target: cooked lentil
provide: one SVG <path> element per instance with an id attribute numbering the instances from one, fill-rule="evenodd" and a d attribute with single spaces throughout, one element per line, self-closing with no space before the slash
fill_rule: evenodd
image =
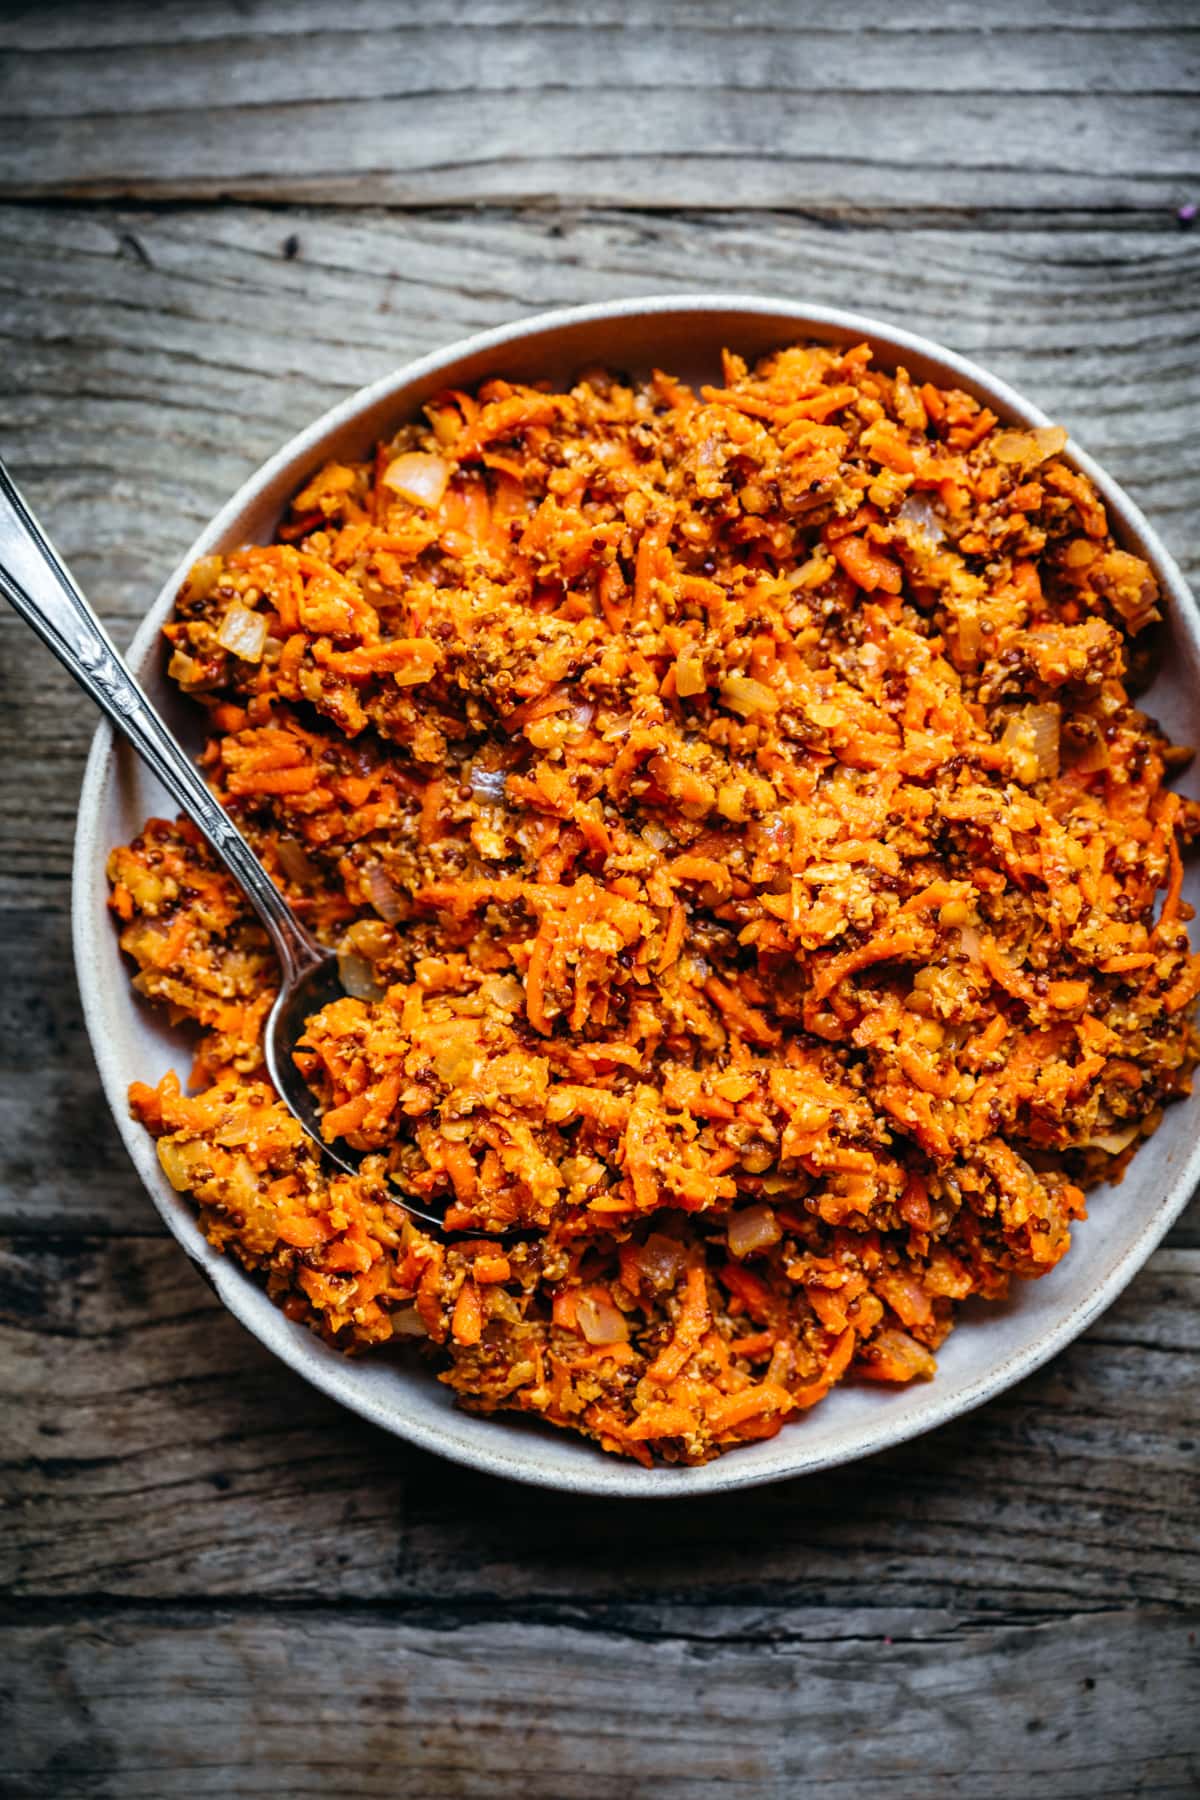
<path id="1" fill-rule="evenodd" d="M 1050 1269 L 1066 1251 L 1090 1182 L 1118 1175 L 1192 1076 L 1200 958 L 1190 955 L 1180 859 L 1200 811 L 1164 784 L 1185 757 L 1129 697 L 1134 640 L 1159 617 L 1151 569 L 1113 542 L 1101 498 L 1063 456 L 1062 431 L 1008 429 L 970 396 L 873 369 L 870 350 L 796 345 L 751 369 L 727 354 L 721 384 L 694 393 L 663 373 L 638 386 L 592 371 L 566 393 L 505 383 L 439 395 L 367 464 L 327 464 L 296 498 L 277 541 L 198 563 L 167 626 L 173 677 L 209 711 L 205 772 L 298 912 L 340 953 L 347 996 L 311 1019 L 298 1056 L 334 1136 L 367 1153 L 357 1178 L 328 1168 L 264 1079 L 259 1038 L 277 975 L 265 935 L 188 824 L 156 821 L 111 858 L 112 899 L 140 990 L 200 1027 L 190 1095 L 174 1076 L 130 1092 L 174 1187 L 193 1196 L 207 1237 L 259 1272 L 284 1310 L 348 1351 L 419 1339 L 466 1406 L 529 1411 L 631 1457 L 693 1462 L 776 1432 L 848 1376 L 894 1383 L 929 1376 L 958 1302 Z M 445 1240 L 416 1226 L 395 1195 L 446 1208 Z"/>

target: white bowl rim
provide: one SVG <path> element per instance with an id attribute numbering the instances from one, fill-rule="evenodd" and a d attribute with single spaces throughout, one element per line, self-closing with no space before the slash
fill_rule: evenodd
<path id="1" fill-rule="evenodd" d="M 112 771 L 116 733 L 103 719 L 93 739 L 82 783 L 72 871 L 72 932 L 83 1014 L 104 1091 L 129 1156 L 165 1223 L 231 1313 L 285 1364 L 321 1391 L 385 1431 L 482 1473 L 569 1493 L 617 1498 L 683 1498 L 762 1485 L 858 1461 L 925 1434 L 993 1399 L 1055 1356 L 1100 1316 L 1144 1264 L 1200 1184 L 1200 1131 L 1153 1212 L 1098 1286 L 1027 1347 L 966 1383 L 939 1394 L 939 1377 L 927 1386 L 928 1400 L 918 1411 L 861 1433 L 851 1446 L 806 1450 L 802 1426 L 789 1426 L 770 1444 L 771 1460 L 749 1464 L 738 1449 L 696 1468 L 658 1467 L 651 1469 L 597 1452 L 580 1439 L 579 1471 L 539 1467 L 537 1438 L 531 1435 L 515 1453 L 489 1419 L 453 1412 L 435 1426 L 403 1418 L 355 1385 L 353 1361 L 330 1351 L 304 1327 L 289 1322 L 253 1278 L 208 1243 L 165 1181 L 151 1139 L 129 1116 L 125 1077 L 109 1044 L 98 966 L 104 947 L 87 894 L 89 876 L 109 847 L 97 843 L 100 804 Z M 168 578 L 130 645 L 127 661 L 138 672 L 154 647 L 175 595 L 192 563 L 215 546 L 252 500 L 294 465 L 298 473 L 328 435 L 394 394 L 400 420 L 406 390 L 466 356 L 489 352 L 535 334 L 601 321 L 716 312 L 778 317 L 801 338 L 807 325 L 877 344 L 887 362 L 897 353 L 936 362 L 1007 417 L 1035 427 L 1052 423 L 1046 414 L 986 369 L 927 337 L 852 311 L 755 294 L 685 292 L 606 301 L 534 314 L 471 336 L 415 359 L 348 396 L 298 433 L 254 472 L 206 527 Z M 1133 500 L 1070 438 L 1065 455 L 1093 481 L 1115 518 L 1120 538 L 1133 541 L 1153 567 L 1184 634 L 1200 646 L 1200 611 L 1175 561 Z"/>

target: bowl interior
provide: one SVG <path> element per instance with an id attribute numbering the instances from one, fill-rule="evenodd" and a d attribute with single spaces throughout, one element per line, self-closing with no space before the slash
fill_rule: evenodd
<path id="1" fill-rule="evenodd" d="M 190 1041 L 134 995 L 106 904 L 105 857 L 171 803 L 133 753 L 104 724 L 96 735 L 83 789 L 76 849 L 74 908 L 77 964 L 87 1023 L 108 1098 L 136 1167 L 169 1226 L 236 1316 L 285 1362 L 343 1403 L 390 1431 L 488 1472 L 579 1492 L 666 1497 L 743 1486 L 827 1467 L 879 1450 L 956 1416 L 1008 1386 L 1068 1342 L 1119 1292 L 1184 1205 L 1200 1174 L 1195 1100 L 1173 1108 L 1118 1189 L 1096 1189 L 1067 1259 L 1038 1283 L 1023 1283 L 1003 1306 L 972 1303 L 941 1352 L 936 1381 L 906 1390 L 845 1386 L 774 1440 L 742 1448 L 699 1469 L 642 1469 L 531 1421 L 478 1420 L 460 1412 L 426 1368 L 385 1357 L 350 1362 L 283 1317 L 254 1282 L 204 1242 L 188 1205 L 165 1181 L 150 1139 L 129 1118 L 124 1094 L 130 1081 L 189 1067 Z M 444 385 L 469 386 L 491 375 L 560 382 L 595 364 L 638 376 L 659 365 L 690 381 L 719 379 L 719 352 L 727 346 L 750 358 L 800 337 L 847 343 L 870 337 L 881 366 L 905 365 L 914 375 L 968 387 L 1009 421 L 1041 425 L 1046 416 L 984 372 L 927 342 L 867 319 L 769 301 L 719 298 L 630 302 L 545 317 L 477 338 L 398 372 L 327 414 L 257 473 L 193 546 L 151 610 L 130 651 L 131 665 L 173 728 L 191 742 L 198 738 L 195 712 L 166 681 L 161 632 L 183 571 L 198 555 L 270 537 L 290 496 L 326 457 L 360 455 Z M 1154 564 L 1167 598 L 1166 645 L 1159 676 L 1144 703 L 1182 743 L 1200 742 L 1200 616 L 1170 558 L 1126 496 L 1074 447 L 1071 455 L 1103 488 L 1115 533 Z M 1189 898 L 1200 904 L 1200 884 L 1191 876 Z"/>

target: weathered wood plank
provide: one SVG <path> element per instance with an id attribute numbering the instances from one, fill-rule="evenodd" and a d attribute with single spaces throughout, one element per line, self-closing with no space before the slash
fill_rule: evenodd
<path id="1" fill-rule="evenodd" d="M 47 1232 L 86 1228 L 102 1232 L 162 1232 L 161 1223 L 132 1168 L 107 1107 L 86 1036 L 73 969 L 68 921 L 62 906 L 51 910 L 17 909 L 0 912 L 0 952 L 6 975 L 0 990 L 0 1224 Z M 60 829 L 69 834 L 73 797 L 65 795 Z"/>
<path id="2" fill-rule="evenodd" d="M 448 1631 L 404 1616 L 310 1615 L 203 1617 L 175 1610 L 146 1619 L 102 1611 L 12 1629 L 0 1761 L 9 1794 L 167 1796 L 327 1795 L 331 1790 L 389 1797 L 416 1777 L 424 1800 L 474 1795 L 619 1800 L 630 1794 L 731 1797 L 843 1795 L 860 1782 L 879 1795 L 1010 1800 L 1017 1766 L 1023 1792 L 1065 1800 L 1147 1793 L 1184 1799 L 1199 1776 L 1192 1700 L 1180 1673 L 1194 1671 L 1197 1651 L 1189 1620 L 1147 1612 L 1079 1617 L 1030 1632 L 1002 1626 L 961 1631 L 876 1612 L 800 1623 L 724 1607 L 698 1621 L 677 1612 L 646 1640 L 600 1631 L 485 1618 Z"/>
<path id="3" fill-rule="evenodd" d="M 638 92 L 616 87 L 584 93 L 545 88 L 534 93 L 407 96 L 223 109 L 220 115 L 163 110 L 25 121 L 0 166 L 0 197 L 199 198 L 419 206 L 550 200 L 665 208 L 900 206 L 910 203 L 1056 208 L 1066 204 L 1166 210 L 1200 173 L 1192 99 L 1170 95 L 954 96 L 936 104 L 915 92 L 892 95 L 883 109 L 873 94 L 816 93 L 798 107 L 793 92 L 656 92 L 653 106 Z M 946 166 L 946 142 L 956 143 L 961 163 Z"/>
<path id="4" fill-rule="evenodd" d="M 1192 1400 L 1200 1373 L 1200 1252 L 1162 1251 L 1089 1335 L 1008 1396 L 937 1434 L 851 1469 L 738 1496 L 734 1515 L 722 1499 L 661 1505 L 572 1500 L 475 1477 L 389 1439 L 340 1411 L 281 1367 L 231 1320 L 169 1241 L 5 1241 L 0 1256 L 0 1407 L 9 1421 L 0 1480 L 6 1523 L 0 1546 L 0 1587 L 11 1596 L 244 1596 L 426 1603 L 437 1607 L 553 1603 L 624 1617 L 677 1600 L 709 1605 L 736 1595 L 748 1606 L 838 1607 L 869 1591 L 871 1604 L 979 1616 L 1054 1616 L 1092 1607 L 1200 1605 L 1199 1470 Z"/>
<path id="5" fill-rule="evenodd" d="M 872 30 L 849 26 L 826 8 L 795 7 L 788 28 L 748 22 L 731 32 L 723 20 L 698 29 L 649 18 L 639 27 L 570 14 L 536 33 L 499 23 L 437 20 L 425 8 L 398 7 L 365 28 L 334 24 L 325 8 L 302 6 L 276 34 L 226 35 L 188 42 L 163 36 L 145 46 L 126 41 L 113 54 L 96 55 L 96 47 L 10 48 L 0 75 L 0 103 L 11 122 L 170 110 L 184 114 L 328 102 L 332 67 L 337 67 L 336 93 L 361 102 L 446 96 L 543 95 L 549 86 L 585 95 L 627 91 L 770 94 L 788 90 L 805 97 L 824 91 L 892 96 L 905 88 L 932 96 L 1062 94 L 1180 95 L 1200 87 L 1200 38 L 1184 31 L 1119 32 L 1034 20 L 1018 31 L 997 31 L 981 21 L 969 29 Z"/>
<path id="6" fill-rule="evenodd" d="M 1164 29 L 1179 35 L 1196 24 L 1190 0 L 1013 0 L 992 0 L 984 17 L 974 0 L 942 0 L 933 8 L 924 0 L 894 0 L 884 12 L 871 0 L 844 0 L 833 15 L 816 0 L 742 0 L 734 17 L 710 0 L 591 0 L 586 21 L 594 27 L 626 27 L 641 34 L 656 28 L 731 38 L 754 30 L 784 35 L 824 29 L 901 38 L 970 31 L 992 44 L 1005 35 L 1045 31 L 1140 35 Z M 248 47 L 329 28 L 329 12 L 318 0 L 184 0 L 110 0 L 100 9 L 83 0 L 59 0 L 51 9 L 35 0 L 10 0 L 4 11 L 4 44 L 26 50 L 94 49 L 234 41 Z M 347 33 L 388 31 L 523 29 L 547 37 L 573 26 L 555 0 L 381 0 L 341 0 L 336 23 Z"/>
<path id="7" fill-rule="evenodd" d="M 864 1466 L 720 1502 L 615 1507 L 509 1488 L 436 1462 L 372 1431 L 302 1385 L 234 1324 L 161 1231 L 106 1117 L 74 998 L 65 915 L 71 823 L 90 714 L 8 617 L 0 627 L 0 1212 L 0 1300 L 2 1665 L 0 1787 L 16 1796 L 393 1792 L 427 1795 L 826 1794 L 863 1780 L 885 1795 L 1188 1795 L 1196 1789 L 1197 1467 L 1194 1409 L 1200 1208 L 1082 1343 L 982 1413 Z M 333 18 L 316 0 L 37 1 L 0 16 L 0 193 L 147 196 L 153 206 L 0 207 L 0 427 L 5 453 L 122 638 L 198 525 L 282 438 L 356 384 L 451 336 L 554 303 L 663 289 L 745 287 L 858 306 L 941 336 L 1035 393 L 1124 479 L 1195 567 L 1198 238 L 1176 229 L 1174 209 L 1200 186 L 1193 114 L 1200 40 L 1188 0 L 946 0 L 845 0 L 834 16 L 811 0 L 595 0 L 584 17 L 542 0 L 346 0 Z M 340 210 L 158 204 L 233 194 L 338 202 Z M 538 202 L 527 211 L 477 210 L 490 195 Z M 380 202 L 470 208 L 388 215 Z"/>
<path id="8" fill-rule="evenodd" d="M 235 197 L 423 206 L 553 198 L 651 207 L 1040 206 L 1166 207 L 1197 173 L 1200 151 L 1191 122 L 1200 51 L 1181 7 L 1107 17 L 1073 7 L 1036 11 L 1023 1 L 982 22 L 959 8 L 932 32 L 927 17 L 889 18 L 886 30 L 860 6 L 835 15 L 814 4 L 757 6 L 732 29 L 717 8 L 612 7 L 600 16 L 550 18 L 535 8 L 357 6 L 331 24 L 327 10 L 307 0 L 294 7 L 263 6 L 251 23 L 228 7 L 202 8 L 202 27 L 179 30 L 181 9 L 157 9 L 153 29 L 128 6 L 99 21 L 77 6 L 51 26 L 21 8 L 6 23 L 0 102 L 12 128 L 0 157 L 0 193 L 15 196 Z"/>

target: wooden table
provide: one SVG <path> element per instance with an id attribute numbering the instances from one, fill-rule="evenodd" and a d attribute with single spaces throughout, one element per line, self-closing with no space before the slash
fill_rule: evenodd
<path id="1" fill-rule="evenodd" d="M 0 998 L 0 1385 L 4 1397 L 0 1789 L 9 1796 L 388 1795 L 624 1800 L 627 1795 L 1185 1796 L 1200 1782 L 1196 1414 L 1200 1237 L 1195 1207 L 1107 1316 L 1053 1365 L 971 1418 L 866 1465 L 725 1500 L 667 1505 L 575 1502 L 474 1478 L 378 1435 L 280 1369 L 219 1307 L 163 1230 L 125 1160 L 98 1088 L 78 1009 L 67 926 L 72 824 L 92 713 L 13 618 L 0 617 L 0 918 L 7 960 Z M 977 355 L 1067 421 L 1145 505 L 1177 556 L 1196 573 L 1199 237 L 1176 214 L 1199 196 L 1196 16 L 1186 0 L 968 0 L 708 5 L 699 0 L 509 0 L 39 3 L 3 8 L 0 284 L 2 450 L 121 639 L 202 522 L 285 436 L 355 386 L 451 336 L 550 305 L 645 291 L 738 288 L 858 306 Z"/>

